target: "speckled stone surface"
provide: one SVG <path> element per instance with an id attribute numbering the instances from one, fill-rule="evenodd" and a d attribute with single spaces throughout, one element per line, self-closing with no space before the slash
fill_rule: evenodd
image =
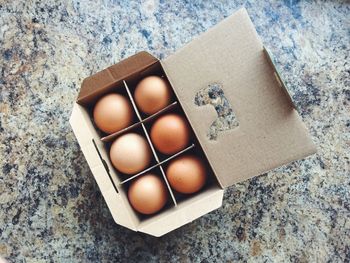
<path id="1" fill-rule="evenodd" d="M 1 89 L 0 100 L 0 255 L 13 262 L 281 262 L 350 262 L 350 177 L 349 173 L 350 123 L 350 79 L 349 74 L 350 4 L 333 1 L 224 1 L 170 1 L 122 2 L 110 0 L 82 1 L 19 1 L 1 0 L 0 5 L 0 85 Z M 68 123 L 72 104 L 77 95 L 82 79 L 140 50 L 147 50 L 161 59 L 232 13 L 242 5 L 246 7 L 264 43 L 272 51 L 301 114 L 318 148 L 318 154 L 304 160 L 298 161 L 251 180 L 236 185 L 226 190 L 223 207 L 159 239 L 128 230 L 115 224 L 102 197 Z"/>

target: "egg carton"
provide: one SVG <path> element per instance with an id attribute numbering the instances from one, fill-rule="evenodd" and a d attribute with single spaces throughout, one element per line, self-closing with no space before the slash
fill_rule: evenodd
<path id="1" fill-rule="evenodd" d="M 234 184 L 262 174 L 288 163 L 305 157 L 316 152 L 316 148 L 306 128 L 270 55 L 259 38 L 246 10 L 242 8 L 165 59 L 159 60 L 148 53 L 143 51 L 91 76 L 84 79 L 77 100 L 74 104 L 70 122 L 80 146 L 103 195 L 115 222 L 132 230 L 160 236 L 186 224 L 222 206 L 224 189 Z M 109 145 L 116 137 L 131 131 L 136 131 L 147 139 L 152 151 L 154 160 L 150 166 L 139 173 L 125 177 L 114 169 L 109 159 Z M 177 112 L 185 116 L 192 130 L 193 135 L 191 144 L 185 149 L 171 156 L 165 156 L 158 153 L 148 135 L 150 126 L 155 119 L 169 112 Z M 207 163 L 209 181 L 200 192 L 190 195 L 180 195 L 171 189 L 164 172 L 164 167 L 172 160 L 178 156 L 189 152 L 197 154 Z M 111 92 L 121 93 L 128 97 L 136 113 L 136 119 L 132 125 L 116 133 L 109 135 L 103 134 L 95 127 L 91 116 L 92 108 L 98 99 Z M 155 171 L 167 186 L 170 198 L 165 208 L 158 213 L 150 216 L 144 216 L 134 211 L 128 201 L 127 190 L 131 182 L 149 171 Z M 168 79 L 176 98 L 169 106 L 150 116 L 145 116 L 139 112 L 132 97 L 133 91 L 138 81 L 149 75 L 157 75 Z"/>

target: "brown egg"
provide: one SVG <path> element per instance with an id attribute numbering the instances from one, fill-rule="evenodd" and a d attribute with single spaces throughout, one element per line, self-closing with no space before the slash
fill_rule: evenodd
<path id="1" fill-rule="evenodd" d="M 96 104 L 93 111 L 93 115 L 94 121 L 98 128 L 104 132 L 110 134 L 118 131 L 130 125 L 133 119 L 133 109 L 131 105 L 127 99 L 123 96 L 119 94 L 113 94 L 109 94 L 101 98 Z"/>
<path id="2" fill-rule="evenodd" d="M 167 81 L 157 76 L 149 76 L 140 81 L 137 86 L 134 94 L 136 103 L 140 110 L 149 115 L 154 113 L 160 110 L 170 104 L 171 97 L 171 93 L 170 88 Z"/>
<path id="3" fill-rule="evenodd" d="M 173 154 L 185 148 L 189 144 L 190 136 L 190 129 L 187 122 L 184 117 L 176 114 L 167 114 L 157 119 L 151 128 L 151 138 L 154 145 L 161 153 L 168 154 Z"/>
<path id="4" fill-rule="evenodd" d="M 166 170 L 166 176 L 171 187 L 177 191 L 181 193 L 188 194 L 194 193 L 200 190 L 204 185 L 206 181 L 206 171 L 205 166 L 201 159 L 195 156 L 191 155 L 183 155 L 171 161 L 168 166 Z"/>
<path id="5" fill-rule="evenodd" d="M 145 138 L 138 134 L 134 133 L 128 133 L 117 138 L 113 143 L 110 149 L 110 158 L 112 163 L 115 168 L 123 173 L 128 174 L 135 174 L 141 171 L 147 167 L 150 163 L 152 154 L 148 143 Z"/>
<path id="6" fill-rule="evenodd" d="M 128 193 L 128 197 L 130 202 L 134 209 L 143 214 L 152 214 L 157 212 L 164 207 L 167 201 L 167 188 L 163 182 L 160 178 L 153 174 L 149 173 L 140 177 L 133 181 L 129 189 Z"/>

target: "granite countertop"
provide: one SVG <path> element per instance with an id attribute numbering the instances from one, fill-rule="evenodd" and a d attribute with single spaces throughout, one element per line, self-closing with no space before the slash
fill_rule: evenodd
<path id="1" fill-rule="evenodd" d="M 135 2 L 110 0 L 96 1 L 0 1 L 1 41 L 0 52 L 0 110 L 0 162 L 0 255 L 12 262 L 231 262 L 350 262 L 350 178 L 349 174 L 350 140 L 350 79 L 349 75 L 350 5 L 345 2 L 325 1 L 226 1 L 155 1 Z M 225 193 L 223 207 L 158 239 L 147 235 L 134 232 L 115 224 L 104 201 L 68 123 L 72 105 L 83 78 L 141 50 L 148 50 L 160 59 L 170 54 L 197 35 L 231 14 L 242 5 L 246 7 L 264 43 L 272 51 L 305 123 L 318 147 L 317 154 L 229 188 Z"/>

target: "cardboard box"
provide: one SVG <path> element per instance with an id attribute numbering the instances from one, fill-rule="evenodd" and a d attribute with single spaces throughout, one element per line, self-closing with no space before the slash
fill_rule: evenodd
<path id="1" fill-rule="evenodd" d="M 221 206 L 225 188 L 234 184 L 266 172 L 282 165 L 315 153 L 316 149 L 277 71 L 257 34 L 245 9 L 241 9 L 164 60 L 160 61 L 146 52 L 141 52 L 87 78 L 83 81 L 77 101 L 74 105 L 70 123 L 93 174 L 116 223 L 133 230 L 159 236 L 169 232 Z M 139 176 L 139 173 L 129 179 L 121 178 L 111 164 L 108 155 L 108 144 L 119 135 L 134 129 L 144 133 L 151 145 L 147 134 L 150 123 L 161 114 L 168 111 L 183 111 L 191 126 L 195 137 L 192 145 L 180 153 L 188 151 L 194 151 L 207 161 L 211 180 L 201 192 L 187 197 L 179 196 L 169 188 L 163 169 L 168 160 L 161 157 L 154 151 L 155 164 L 149 169 L 158 169 L 169 189 L 170 203 L 158 214 L 146 217 L 141 216 L 133 210 L 127 199 L 126 187 L 129 182 Z M 132 93 L 136 83 L 144 77 L 151 74 L 166 75 L 178 99 L 165 109 L 148 118 L 139 113 L 136 123 L 115 134 L 104 136 L 95 128 L 91 116 L 91 110 L 96 100 L 103 95 L 114 91 L 123 93 L 133 101 Z M 222 125 L 224 121 L 232 117 L 229 129 L 224 130 Z"/>

